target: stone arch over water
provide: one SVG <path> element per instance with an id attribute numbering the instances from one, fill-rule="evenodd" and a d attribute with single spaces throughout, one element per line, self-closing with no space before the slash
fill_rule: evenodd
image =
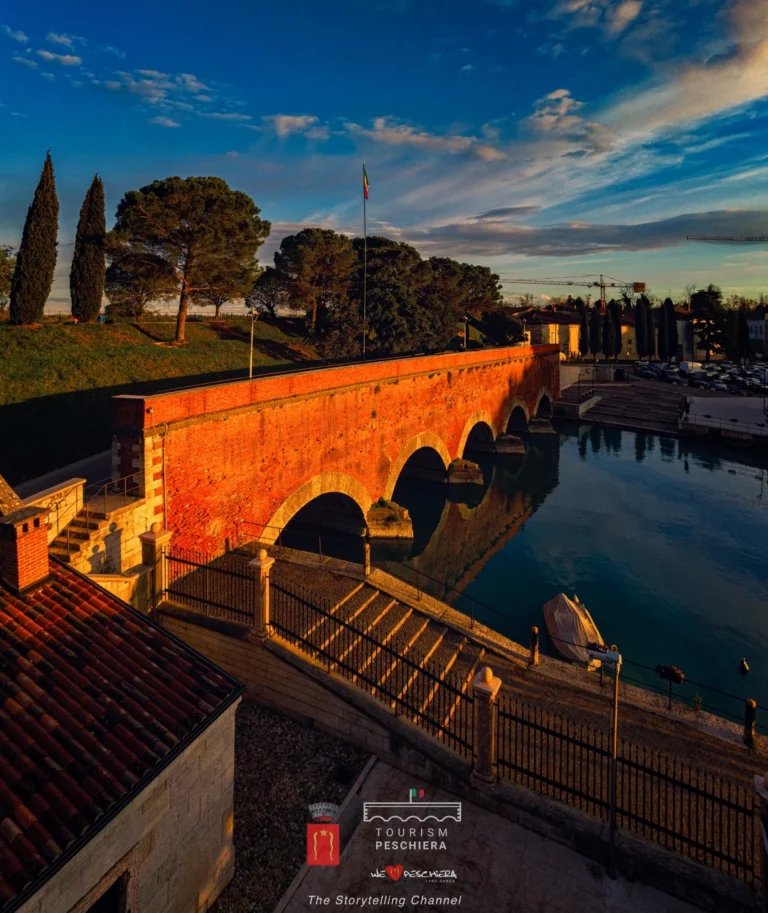
<path id="1" fill-rule="evenodd" d="M 459 443 L 456 456 L 460 459 L 464 459 L 465 451 L 470 443 L 476 440 L 480 442 L 494 442 L 497 436 L 497 430 L 491 416 L 487 411 L 480 410 L 473 413 L 467 421 L 464 427 Z"/>
<path id="2" fill-rule="evenodd" d="M 408 461 L 419 451 L 431 451 L 436 455 L 435 467 L 439 464 L 446 473 L 451 462 L 451 458 L 448 450 L 442 439 L 432 432 L 424 431 L 411 438 L 401 449 L 395 460 L 391 465 L 383 496 L 387 500 L 391 499 L 398 480 Z"/>

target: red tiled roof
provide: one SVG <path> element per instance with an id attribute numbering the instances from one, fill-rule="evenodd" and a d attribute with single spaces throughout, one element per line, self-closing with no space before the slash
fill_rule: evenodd
<path id="1" fill-rule="evenodd" d="M 12 910 L 100 829 L 119 808 L 148 784 L 162 768 L 243 691 L 240 684 L 139 614 L 67 567 L 52 560 L 50 581 L 21 596 L 14 595 L 0 583 L 0 911 Z"/>

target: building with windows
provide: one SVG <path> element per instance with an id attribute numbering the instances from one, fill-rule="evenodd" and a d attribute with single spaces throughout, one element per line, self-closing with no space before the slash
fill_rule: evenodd
<path id="1" fill-rule="evenodd" d="M 0 762 L 3 766 L 0 781 L 0 912 L 7 913 L 197 913 L 208 910 L 233 874 L 233 791 L 235 711 L 243 693 L 240 684 L 190 648 L 65 564 L 49 558 L 44 508 L 24 506 L 0 478 Z"/>

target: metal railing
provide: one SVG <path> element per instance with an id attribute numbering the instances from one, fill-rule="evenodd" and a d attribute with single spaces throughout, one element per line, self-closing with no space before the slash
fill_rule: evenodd
<path id="1" fill-rule="evenodd" d="M 473 752 L 474 699 L 469 689 L 469 680 L 445 672 L 398 637 L 397 629 L 382 638 L 375 636 L 373 626 L 364 629 L 332 612 L 330 605 L 320 607 L 317 600 L 272 583 L 270 587 L 271 601 L 271 623 L 281 637 L 390 707 L 396 715 L 406 717 L 465 757 L 472 758 Z"/>
<path id="2" fill-rule="evenodd" d="M 707 415 L 693 415 L 686 413 L 681 416 L 680 421 L 681 426 L 704 427 L 737 432 L 762 437 L 768 437 L 768 423 L 753 423 L 743 422 L 738 419 L 720 419 Z"/>
<path id="3" fill-rule="evenodd" d="M 113 511 L 119 509 L 140 496 L 141 472 L 136 472 L 117 479 L 100 480 L 83 487 L 83 504 L 80 510 L 66 526 L 67 551 L 71 551 L 71 546 L 74 540 L 78 543 L 89 540 L 92 529 L 97 529 L 100 523 Z M 73 522 L 82 520 L 86 526 L 80 531 L 73 529 Z"/>
<path id="4" fill-rule="evenodd" d="M 760 872 L 756 804 L 753 790 L 621 738 L 617 760 L 616 814 L 618 826 L 678 853 L 711 866 L 754 886 Z M 603 732 L 508 698 L 500 699 L 498 713 L 498 765 L 502 776 L 607 821 L 611 812 L 609 784 L 611 759 L 609 739 Z"/>
<path id="5" fill-rule="evenodd" d="M 207 616 L 249 625 L 253 624 L 258 592 L 258 582 L 253 575 L 246 572 L 242 560 L 235 561 L 229 556 L 214 558 L 199 552 L 174 549 L 166 555 L 167 586 L 163 598 L 170 598 L 179 606 L 200 612 Z"/>

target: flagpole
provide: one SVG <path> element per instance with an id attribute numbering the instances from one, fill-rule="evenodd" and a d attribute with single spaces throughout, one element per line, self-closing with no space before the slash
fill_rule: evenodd
<path id="1" fill-rule="evenodd" d="M 363 210 L 364 232 L 364 263 L 363 286 L 363 325 L 362 348 L 362 358 L 365 359 L 365 343 L 366 331 L 367 309 L 367 210 L 366 206 L 367 202 L 367 195 L 365 187 L 365 161 L 363 161 Z"/>

